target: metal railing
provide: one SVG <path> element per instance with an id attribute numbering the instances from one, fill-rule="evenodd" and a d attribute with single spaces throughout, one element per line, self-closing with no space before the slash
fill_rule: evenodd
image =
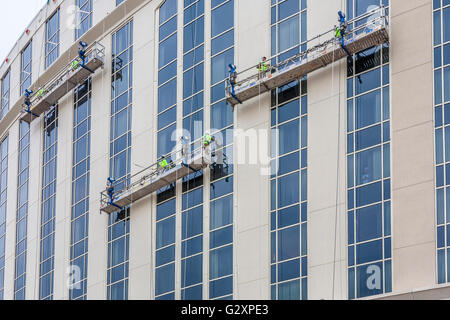
<path id="1" fill-rule="evenodd" d="M 165 176 L 173 170 L 177 169 L 181 166 L 190 167 L 194 165 L 203 165 L 204 162 L 211 163 L 211 161 L 209 148 L 204 148 L 203 146 L 191 151 L 189 146 L 187 145 L 178 151 L 174 151 L 169 155 L 162 158 L 155 163 L 131 176 L 122 178 L 116 181 L 111 185 L 114 190 L 113 202 L 120 199 L 122 195 L 132 193 L 134 189 L 138 189 L 145 184 L 149 184 L 156 181 L 160 178 Z M 111 204 L 111 199 L 108 193 L 108 188 L 101 192 L 101 209 Z M 160 166 L 160 163 L 163 159 L 167 159 L 167 165 L 164 167 Z"/>
<path id="2" fill-rule="evenodd" d="M 341 46 L 341 39 L 335 36 L 337 25 L 334 28 L 316 36 L 306 42 L 306 45 L 316 41 L 318 44 L 312 46 L 307 50 L 297 54 L 274 65 L 268 65 L 268 71 L 259 71 L 260 63 L 237 73 L 236 74 L 236 81 L 234 87 L 236 93 L 239 89 L 247 86 L 251 83 L 257 81 L 263 81 L 271 77 L 275 73 L 279 72 L 294 63 L 298 64 L 302 64 L 321 57 L 323 51 L 336 46 Z M 357 39 L 362 34 L 368 33 L 380 27 L 389 27 L 389 19 L 386 7 L 381 6 L 351 20 L 347 21 L 348 28 L 344 36 L 345 44 L 348 44 Z M 280 56 L 293 49 L 293 47 L 282 52 L 267 59 L 267 63 L 275 61 Z M 228 97 L 232 96 L 232 86 L 228 78 L 226 88 L 226 93 Z M 353 24 L 356 26 L 352 28 Z"/>

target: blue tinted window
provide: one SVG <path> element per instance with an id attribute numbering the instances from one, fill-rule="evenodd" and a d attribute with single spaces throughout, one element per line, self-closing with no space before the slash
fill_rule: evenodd
<path id="1" fill-rule="evenodd" d="M 177 0 L 165 0 L 165 1 L 161 6 L 159 10 L 160 21 L 160 24 L 164 23 L 167 19 L 171 17 L 176 13 L 177 9 Z"/>
<path id="2" fill-rule="evenodd" d="M 234 29 L 233 29 L 216 38 L 211 41 L 211 51 L 212 49 L 211 55 L 214 55 L 228 48 L 234 44 Z"/>
<path id="3" fill-rule="evenodd" d="M 357 210 L 356 213 L 356 223 L 357 241 L 359 242 L 366 241 L 371 239 L 378 238 L 382 236 L 382 204 L 376 205 Z"/>
<path id="4" fill-rule="evenodd" d="M 183 98 L 186 98 L 191 96 L 195 93 L 201 90 L 203 90 L 204 82 L 204 67 L 203 63 L 199 65 L 188 71 L 184 73 L 183 82 Z"/>
<path id="5" fill-rule="evenodd" d="M 226 51 L 212 58 L 211 63 L 211 83 L 214 84 L 228 77 L 228 66 L 229 64 L 234 62 L 234 50 L 233 48 L 231 49 Z"/>
<path id="6" fill-rule="evenodd" d="M 281 52 L 291 48 L 299 44 L 300 38 L 299 16 L 297 15 L 285 21 L 281 22 L 278 26 L 278 52 Z M 284 58 L 279 58 L 282 59 Z"/>
<path id="7" fill-rule="evenodd" d="M 210 252 L 210 280 L 218 278 L 231 274 L 233 269 L 233 246 L 226 246 L 228 247 L 221 248 Z"/>
<path id="8" fill-rule="evenodd" d="M 222 279 L 215 281 L 211 281 L 209 286 L 210 292 L 210 299 L 214 298 L 224 296 L 224 295 L 231 294 L 233 289 L 233 280 L 232 276 L 227 278 Z"/>
<path id="9" fill-rule="evenodd" d="M 377 90 L 368 94 L 363 95 L 357 98 L 356 99 L 356 127 L 357 129 L 365 127 L 376 123 L 381 120 L 381 91 Z"/>
<path id="10" fill-rule="evenodd" d="M 283 263 L 280 263 L 278 267 L 278 281 L 284 281 L 299 277 L 300 275 L 300 259 L 296 259 L 291 261 Z"/>
<path id="11" fill-rule="evenodd" d="M 381 127 L 382 126 L 378 125 L 373 127 L 359 131 L 356 134 L 356 150 L 358 150 L 366 148 L 371 146 L 376 145 L 381 143 Z"/>
<path id="12" fill-rule="evenodd" d="M 176 265 L 172 264 L 167 266 L 156 269 L 156 295 L 158 295 L 166 293 L 174 290 L 175 282 L 174 284 L 174 279 L 173 275 L 175 271 L 175 266 Z"/>
<path id="13" fill-rule="evenodd" d="M 299 148 L 299 120 L 295 120 L 288 123 L 279 126 L 279 154 L 282 155 L 289 152 L 293 151 Z"/>
<path id="14" fill-rule="evenodd" d="M 380 86 L 381 84 L 381 70 L 382 69 L 378 68 L 376 69 L 371 71 L 360 75 L 358 77 L 358 81 L 354 82 L 356 83 L 356 94 L 360 94 L 364 92 L 368 91 Z"/>
<path id="15" fill-rule="evenodd" d="M 186 52 L 192 49 L 200 44 L 204 42 L 204 21 L 203 17 L 199 19 L 184 27 L 184 52 Z"/>
<path id="16" fill-rule="evenodd" d="M 204 237 L 200 236 L 199 237 L 193 238 L 183 242 L 182 245 L 182 258 L 194 255 L 201 252 L 203 249 L 203 238 Z"/>
<path id="17" fill-rule="evenodd" d="M 211 203 L 211 208 L 210 227 L 212 230 L 224 226 L 228 225 L 232 223 L 233 198 L 232 196 L 228 196 L 212 202 Z"/>
<path id="18" fill-rule="evenodd" d="M 211 199 L 214 199 L 226 194 L 231 193 L 233 190 L 233 177 L 229 177 L 215 182 L 211 184 Z"/>
<path id="19" fill-rule="evenodd" d="M 173 243 L 174 243 L 175 239 L 175 217 L 173 217 L 166 220 L 157 223 L 156 228 L 157 235 L 156 242 L 156 246 L 157 248 L 161 248 Z"/>
<path id="20" fill-rule="evenodd" d="M 356 276 L 357 278 L 357 297 L 361 297 L 360 298 L 368 296 L 377 295 L 383 293 L 383 270 L 382 263 L 373 263 L 375 264 L 366 265 L 358 267 Z"/>
<path id="21" fill-rule="evenodd" d="M 215 231 L 210 234 L 210 249 L 214 248 L 219 247 L 232 242 L 233 240 L 233 230 L 232 226 L 225 228 Z"/>
<path id="22" fill-rule="evenodd" d="M 173 60 L 176 59 L 177 55 L 177 34 L 174 34 L 167 39 L 160 43 L 159 48 L 159 66 L 160 68 L 164 66 Z"/>
<path id="23" fill-rule="evenodd" d="M 176 31 L 177 25 L 177 17 L 175 16 L 166 23 L 164 25 L 160 26 L 159 33 L 159 38 L 160 42 L 162 40 L 171 34 Z"/>
<path id="24" fill-rule="evenodd" d="M 160 250 L 156 252 L 156 265 L 157 267 L 168 263 L 175 260 L 175 246 L 171 246 L 164 249 Z"/>
<path id="25" fill-rule="evenodd" d="M 203 231 L 203 207 L 201 206 L 183 213 L 182 238 L 184 239 L 189 238 L 202 233 Z"/>
<path id="26" fill-rule="evenodd" d="M 295 173 L 278 179 L 278 206 L 279 208 L 283 207 L 299 202 L 299 173 Z"/>
<path id="27" fill-rule="evenodd" d="M 181 286 L 184 287 L 193 285 L 199 283 L 201 283 L 202 279 L 202 255 L 197 255 L 197 256 L 186 259 L 182 261 L 181 266 L 181 272 L 183 276 L 181 280 Z"/>
<path id="28" fill-rule="evenodd" d="M 278 228 L 282 228 L 299 223 L 300 219 L 300 208 L 298 205 L 282 210 L 281 209 L 278 213 Z"/>
<path id="29" fill-rule="evenodd" d="M 300 248 L 300 231 L 299 226 L 295 226 L 290 228 L 278 231 L 278 260 L 281 261 L 291 259 L 299 256 Z"/>
<path id="30" fill-rule="evenodd" d="M 356 181 L 357 185 L 364 184 L 377 180 L 381 178 L 381 147 L 370 149 L 356 154 Z"/>
<path id="31" fill-rule="evenodd" d="M 230 1 L 225 4 L 212 11 L 212 37 L 213 37 L 233 27 L 234 25 L 234 1 Z"/>
<path id="32" fill-rule="evenodd" d="M 357 206 L 362 206 L 381 201 L 382 200 L 381 183 L 382 182 L 378 182 L 378 183 L 371 184 L 363 187 L 357 188 L 356 194 L 356 198 Z"/>
<path id="33" fill-rule="evenodd" d="M 383 258 L 382 251 L 382 240 L 379 240 L 375 241 L 362 244 L 360 244 L 356 246 L 357 258 L 357 263 L 360 264 L 367 263 L 367 262 L 379 260 Z"/>

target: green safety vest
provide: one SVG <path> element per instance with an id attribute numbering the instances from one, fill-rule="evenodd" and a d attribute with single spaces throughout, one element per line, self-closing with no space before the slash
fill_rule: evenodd
<path id="1" fill-rule="evenodd" d="M 79 62 L 76 60 L 73 61 L 71 67 L 72 65 L 72 69 L 75 69 L 73 70 L 77 69 Z"/>
<path id="2" fill-rule="evenodd" d="M 159 163 L 159 166 L 162 168 L 166 167 L 168 164 L 167 160 L 165 158 L 163 161 L 162 159 Z"/>
<path id="3" fill-rule="evenodd" d="M 203 142 L 205 146 L 208 146 L 211 142 L 212 138 L 211 135 L 205 135 L 203 138 Z"/>
<path id="4" fill-rule="evenodd" d="M 340 28 L 336 28 L 335 37 L 340 38 L 341 38 L 341 32 Z"/>
<path id="5" fill-rule="evenodd" d="M 260 72 L 264 72 L 268 70 L 268 66 L 267 62 L 261 62 L 259 65 L 259 70 Z"/>
<path id="6" fill-rule="evenodd" d="M 44 91 L 44 89 L 40 89 L 37 93 L 37 97 L 41 97 L 43 95 Z"/>

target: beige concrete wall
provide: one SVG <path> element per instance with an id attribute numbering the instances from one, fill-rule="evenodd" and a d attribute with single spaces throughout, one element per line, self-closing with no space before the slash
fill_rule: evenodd
<path id="1" fill-rule="evenodd" d="M 149 61 L 155 61 L 155 45 L 156 41 L 155 24 L 156 5 L 160 1 L 154 1 L 135 14 L 133 18 L 134 24 L 134 40 L 133 85 L 132 132 L 131 171 L 135 173 L 150 165 L 156 161 L 156 146 L 154 142 L 154 133 L 157 129 L 155 125 L 156 105 L 153 100 L 154 92 L 154 86 L 158 84 L 153 80 L 157 78 L 157 69 Z M 153 242 L 152 223 L 155 218 L 154 202 L 151 196 L 133 204 L 131 208 L 130 234 L 129 299 L 150 299 L 152 292 L 150 285 L 152 281 L 152 247 Z M 136 30 L 146 30 L 146 32 L 136 32 Z"/>
<path id="2" fill-rule="evenodd" d="M 238 160 L 242 155 L 248 159 L 251 141 L 243 144 L 235 137 L 234 161 L 235 159 L 234 209 L 235 243 L 234 247 L 235 275 L 234 281 L 235 285 L 234 294 L 234 299 L 270 299 L 270 227 L 269 200 L 270 202 L 269 176 L 261 174 L 260 162 L 253 164 L 241 164 Z M 256 1 L 235 1 L 235 28 L 235 62 L 239 69 L 243 70 L 256 64 L 262 56 L 270 56 L 270 25 L 270 9 L 267 1 L 260 0 Z M 245 103 L 245 105 L 236 107 L 234 112 L 235 130 L 240 129 L 247 133 L 270 130 L 270 94 L 266 93 Z M 269 144 L 269 134 L 266 141 L 261 141 L 261 135 L 256 139 L 259 146 Z M 251 16 L 247 12 L 252 12 Z"/>
<path id="3" fill-rule="evenodd" d="M 309 299 L 347 299 L 346 241 L 347 237 L 346 218 L 346 133 L 346 66 L 345 61 L 341 61 L 312 73 L 308 77 L 308 229 L 308 281 Z M 337 18 L 337 13 L 341 7 L 341 1 L 334 0 L 328 2 L 326 6 L 320 1 L 308 1 L 308 39 L 331 29 Z"/>
<path id="4" fill-rule="evenodd" d="M 436 284 L 435 204 L 434 195 L 434 156 L 432 50 L 432 0 L 411 1 L 391 0 L 391 77 L 392 145 L 393 237 L 393 292 L 399 292 Z M 417 21 L 421 22 L 417 29 Z M 414 27 L 415 33 L 410 33 Z"/>

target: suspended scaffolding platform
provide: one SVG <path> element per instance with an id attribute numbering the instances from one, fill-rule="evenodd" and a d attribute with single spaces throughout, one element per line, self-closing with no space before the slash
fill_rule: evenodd
<path id="1" fill-rule="evenodd" d="M 22 112 L 21 120 L 28 122 L 32 121 L 48 110 L 53 106 L 64 96 L 73 89 L 87 80 L 91 74 L 104 65 L 105 47 L 97 42 L 95 42 L 86 48 L 84 67 L 81 57 L 78 57 L 74 59 L 41 88 L 36 89 L 30 97 L 30 108 L 24 105 L 24 108 Z"/>
<path id="2" fill-rule="evenodd" d="M 378 8 L 354 19 L 347 22 L 349 28 L 344 37 L 344 46 L 346 50 L 342 47 L 341 39 L 335 36 L 336 28 L 326 32 L 308 41 L 319 41 L 319 43 L 307 50 L 277 64 L 273 66 L 269 66 L 267 72 L 262 72 L 258 71 L 258 65 L 236 74 L 236 82 L 233 89 L 229 79 L 226 88 L 226 98 L 228 103 L 233 107 L 261 94 L 303 77 L 307 74 L 331 64 L 350 55 L 355 54 L 375 46 L 384 44 L 389 42 L 389 22 L 386 8 L 382 7 Z M 273 57 L 268 61 L 274 61 L 277 57 Z M 324 38 L 329 39 L 323 42 L 319 40 Z M 357 26 L 350 30 L 353 25 Z"/>
<path id="3" fill-rule="evenodd" d="M 205 168 L 212 163 L 211 158 L 208 151 L 201 147 L 184 156 L 182 150 L 171 155 L 172 159 L 179 158 L 169 162 L 163 169 L 158 162 L 125 180 L 115 182 L 112 186 L 114 189 L 113 198 L 107 189 L 101 193 L 101 206 L 100 210 L 109 214 L 116 212 L 125 207 L 163 188 L 172 184 L 178 180 L 188 175 L 199 171 Z"/>

